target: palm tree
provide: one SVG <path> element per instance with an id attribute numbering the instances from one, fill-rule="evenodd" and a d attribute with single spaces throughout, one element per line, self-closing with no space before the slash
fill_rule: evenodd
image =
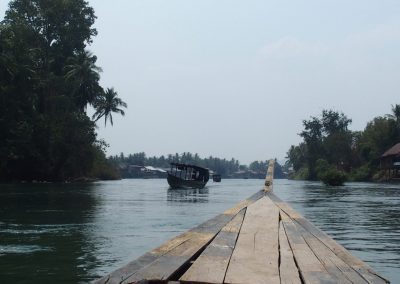
<path id="1" fill-rule="evenodd" d="M 397 105 L 392 105 L 392 113 L 391 117 L 396 120 L 396 121 L 399 125 L 400 119 L 400 105 L 396 104 Z"/>
<path id="2" fill-rule="evenodd" d="M 99 78 L 100 80 L 99 72 L 103 71 L 101 68 L 95 65 L 97 59 L 98 58 L 88 51 L 84 51 L 75 56 L 68 59 L 68 65 L 64 66 L 65 78 L 66 80 L 72 83 L 73 88 L 72 91 L 72 95 L 73 99 L 78 107 L 83 111 L 85 110 L 88 103 L 93 104 L 97 96 L 100 96 L 102 91 L 99 85 Z"/>
<path id="3" fill-rule="evenodd" d="M 394 104 L 396 105 L 392 105 L 392 113 L 386 115 L 389 119 L 393 121 L 395 125 L 396 137 L 396 143 L 400 141 L 400 105 L 398 104 Z"/>
<path id="4" fill-rule="evenodd" d="M 96 111 L 91 118 L 97 121 L 104 116 L 105 120 L 105 126 L 108 119 L 110 120 L 111 125 L 113 125 L 112 113 L 119 113 L 124 117 L 125 113 L 120 107 L 127 108 L 127 104 L 121 100 L 118 96 L 117 92 L 112 88 L 108 88 L 101 96 L 97 98 L 94 104 Z"/>

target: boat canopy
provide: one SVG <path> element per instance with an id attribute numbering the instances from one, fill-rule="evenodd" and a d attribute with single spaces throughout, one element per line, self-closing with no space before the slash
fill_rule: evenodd
<path id="1" fill-rule="evenodd" d="M 175 163 L 170 163 L 171 165 L 171 167 L 175 167 L 179 170 L 184 170 L 188 168 L 192 168 L 200 172 L 208 172 L 210 171 L 206 168 L 201 167 L 194 165 L 189 164 Z"/>

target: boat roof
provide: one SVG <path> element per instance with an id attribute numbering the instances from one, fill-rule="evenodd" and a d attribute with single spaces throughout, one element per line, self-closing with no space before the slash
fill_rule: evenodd
<path id="1" fill-rule="evenodd" d="M 190 164 L 178 163 L 169 163 L 173 166 L 180 166 L 189 168 L 193 168 L 199 170 L 205 171 L 209 171 L 209 169 L 207 168 L 202 167 Z"/>

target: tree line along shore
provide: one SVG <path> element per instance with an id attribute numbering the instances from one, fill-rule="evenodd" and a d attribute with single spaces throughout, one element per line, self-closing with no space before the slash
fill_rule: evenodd
<path id="1" fill-rule="evenodd" d="M 121 167 L 128 165 L 150 166 L 168 168 L 170 162 L 190 163 L 209 168 L 227 178 L 238 172 L 256 174 L 266 171 L 266 161 L 256 161 L 248 165 L 242 165 L 235 159 L 228 160 L 214 157 L 200 158 L 198 154 L 185 153 L 156 157 L 148 157 L 143 153 L 106 157 L 107 142 L 97 138 L 96 123 L 113 124 L 113 114 L 124 115 L 127 104 L 119 98 L 117 91 L 112 87 L 104 87 L 100 85 L 101 68 L 96 65 L 97 57 L 88 49 L 98 31 L 93 27 L 96 17 L 94 10 L 83 0 L 67 1 L 11 0 L 0 27 L 0 181 L 74 181 L 100 179 L 117 179 L 121 177 Z M 276 176 L 296 179 L 315 180 L 340 184 L 347 180 L 358 181 L 379 181 L 388 179 L 388 172 L 381 167 L 381 156 L 385 151 L 400 141 L 400 105 L 395 104 L 390 114 L 373 118 L 361 132 L 348 130 L 352 120 L 342 113 L 331 110 L 324 110 L 321 115 L 303 121 L 303 130 L 300 134 L 303 140 L 300 144 L 291 146 L 287 154 L 287 161 L 282 166 L 277 163 Z M 95 111 L 91 117 L 86 111 L 89 106 Z"/>
<path id="2" fill-rule="evenodd" d="M 303 121 L 303 129 L 300 134 L 303 141 L 297 145 L 292 145 L 287 153 L 286 167 L 291 169 L 289 177 L 294 179 L 309 180 L 321 180 L 328 184 L 339 185 L 346 181 L 386 181 L 397 178 L 400 154 L 394 151 L 388 165 L 385 160 L 384 153 L 391 149 L 395 149 L 400 141 L 400 104 L 392 105 L 391 113 L 376 117 L 368 122 L 364 130 L 360 131 L 354 131 L 348 130 L 352 120 L 341 112 L 330 110 L 323 110 L 320 116 L 315 116 Z"/>

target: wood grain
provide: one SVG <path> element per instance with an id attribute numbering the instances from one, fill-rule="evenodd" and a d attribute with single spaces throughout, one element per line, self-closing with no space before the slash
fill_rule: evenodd
<path id="1" fill-rule="evenodd" d="M 247 208 L 246 213 L 238 239 L 229 264 L 225 279 L 225 283 L 266 283 L 266 279 L 268 283 L 280 283 L 278 261 L 279 261 L 278 240 L 279 214 L 279 210 L 269 198 L 264 197 L 259 200 Z"/>
<path id="2" fill-rule="evenodd" d="M 282 212 L 288 215 L 295 223 L 315 237 L 337 256 L 338 258 L 349 266 L 361 276 L 365 280 L 369 283 L 377 283 L 379 284 L 390 283 L 389 281 L 380 276 L 368 265 L 353 255 L 347 250 L 342 246 L 335 241 L 325 233 L 317 228 L 309 221 L 302 216 L 292 208 L 288 204 L 284 202 L 274 194 L 271 191 L 265 194 L 280 208 Z"/>
<path id="3" fill-rule="evenodd" d="M 203 283 L 223 283 L 226 272 L 236 241 L 241 226 L 243 221 L 245 211 L 244 209 L 236 215 L 234 219 L 227 224 L 205 250 L 197 259 L 184 275 L 179 279 L 182 281 L 194 282 L 195 281 Z"/>
<path id="4" fill-rule="evenodd" d="M 284 284 L 301 284 L 300 274 L 294 260 L 294 256 L 289 244 L 282 222 L 280 222 L 279 231 L 279 236 L 280 258 L 280 268 L 279 266 L 281 283 Z"/>

